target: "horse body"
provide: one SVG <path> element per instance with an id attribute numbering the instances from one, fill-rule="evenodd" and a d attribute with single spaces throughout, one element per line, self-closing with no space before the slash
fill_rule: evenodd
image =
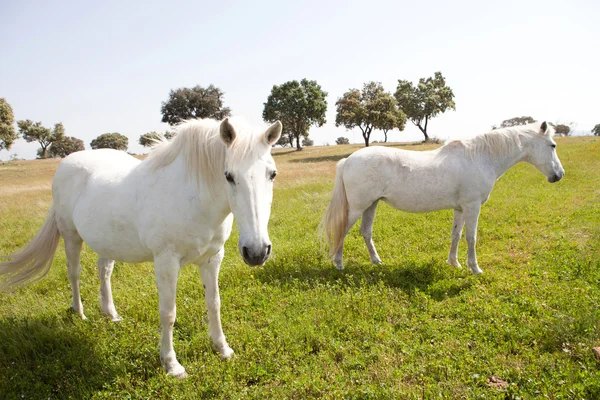
<path id="1" fill-rule="evenodd" d="M 381 199 L 395 208 L 409 212 L 419 213 L 451 208 L 460 208 L 461 204 L 478 200 L 485 201 L 495 182 L 490 173 L 472 167 L 473 161 L 454 157 L 453 154 L 463 150 L 454 145 L 452 149 L 443 148 L 431 151 L 417 152 L 378 146 L 363 149 L 351 155 L 344 163 L 344 183 L 348 197 L 362 203 L 367 207 L 377 200 Z M 418 190 L 407 190 L 407 188 L 418 188 Z"/>
<path id="2" fill-rule="evenodd" d="M 73 293 L 73 309 L 85 319 L 79 286 L 81 246 L 84 241 L 99 255 L 100 300 L 102 311 L 114 321 L 120 320 L 113 302 L 110 280 L 115 260 L 130 262 L 154 261 L 159 297 L 159 311 L 163 329 L 161 341 L 161 361 L 168 374 L 179 377 L 186 377 L 185 369 L 178 363 L 173 347 L 173 326 L 176 315 L 175 299 L 178 270 L 189 263 L 197 264 L 204 285 L 210 334 L 214 348 L 225 360 L 234 353 L 227 343 L 221 327 L 218 273 L 224 254 L 224 244 L 231 232 L 234 214 L 240 233 L 239 248 L 245 262 L 250 265 L 263 265 L 272 250 L 267 230 L 272 198 L 273 180 L 276 173 L 270 150 L 281 134 L 281 125 L 278 121 L 262 133 L 253 132 L 239 122 L 226 120 L 222 122 L 209 120 L 191 121 L 180 126 L 176 137 L 169 142 L 159 143 L 146 160 L 140 161 L 122 152 L 113 150 L 98 150 L 74 153 L 61 161 L 53 181 L 53 204 L 46 222 L 36 237 L 19 253 L 11 255 L 8 262 L 0 263 L 0 274 L 9 275 L 4 287 L 38 279 L 49 270 L 60 236 L 64 238 L 69 278 Z"/>
<path id="3" fill-rule="evenodd" d="M 546 175 L 550 183 L 562 179 L 564 172 L 556 154 L 551 128 L 545 123 L 487 133 L 466 141 L 453 141 L 436 150 L 419 152 L 381 147 L 373 147 L 361 149 L 338 163 L 333 197 L 322 223 L 331 246 L 330 253 L 338 270 L 343 268 L 342 256 L 344 236 L 362 215 L 361 232 L 373 263 L 381 263 L 372 239 L 372 228 L 378 201 L 382 200 L 395 208 L 409 212 L 427 212 L 445 209 L 454 209 L 454 220 L 452 232 L 452 243 L 447 263 L 460 267 L 457 257 L 458 243 L 466 224 L 468 248 L 468 266 L 473 273 L 481 273 L 476 258 L 475 247 L 477 223 L 481 205 L 487 201 L 496 180 L 510 167 L 520 161 L 529 162 Z"/>
<path id="4" fill-rule="evenodd" d="M 75 153 L 65 159 L 58 168 L 53 183 L 53 198 L 60 231 L 64 232 L 75 231 L 89 247 L 102 257 L 127 262 L 138 262 L 153 261 L 154 255 L 169 247 L 181 255 L 183 260 L 193 262 L 209 248 L 220 248 L 227 238 L 217 234 L 231 212 L 225 190 L 225 180 L 219 183 L 224 187 L 212 195 L 204 183 L 199 187 L 182 173 L 181 159 L 153 174 L 149 174 L 149 166 L 119 151 L 104 149 L 85 153 Z M 228 223 L 230 232 L 232 222 L 229 218 Z"/>

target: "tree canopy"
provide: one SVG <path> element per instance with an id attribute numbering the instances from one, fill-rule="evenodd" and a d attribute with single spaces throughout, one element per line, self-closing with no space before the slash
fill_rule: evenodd
<path id="1" fill-rule="evenodd" d="M 358 127 L 361 131 L 366 146 L 369 146 L 370 138 L 373 129 L 380 129 L 384 130 L 387 138 L 387 131 L 391 129 L 397 128 L 401 130 L 404 128 L 406 117 L 403 111 L 397 109 L 397 103 L 391 94 L 385 91 L 381 83 L 372 81 L 364 84 L 362 91 L 355 89 L 351 89 L 345 93 L 336 103 L 336 126 L 343 126 L 347 129 L 352 129 Z"/>
<path id="2" fill-rule="evenodd" d="M 445 79 L 440 72 L 435 72 L 434 77 L 420 78 L 419 83 L 415 86 L 409 81 L 399 79 L 397 89 L 394 95 L 398 103 L 399 108 L 403 111 L 413 124 L 419 128 L 424 135 L 426 141 L 430 139 L 427 130 L 429 120 L 450 109 L 455 110 L 454 94 L 451 88 L 446 85 Z"/>
<path id="3" fill-rule="evenodd" d="M 14 124 L 14 116 L 12 108 L 8 102 L 4 98 L 0 98 L 0 150 L 4 149 L 9 150 L 14 142 L 19 138 L 18 134 L 15 129 Z"/>
<path id="4" fill-rule="evenodd" d="M 302 140 L 302 146 L 307 147 L 314 146 L 314 141 L 308 137 L 307 137 Z"/>
<path id="5" fill-rule="evenodd" d="M 400 131 L 404 130 L 407 118 L 405 113 L 397 107 L 397 102 L 394 97 L 386 93 L 385 95 L 380 95 L 378 100 L 382 103 L 379 108 L 382 110 L 379 114 L 376 128 L 382 130 L 384 134 L 384 142 L 387 142 L 388 138 L 387 133 L 391 130 L 397 129 Z"/>
<path id="6" fill-rule="evenodd" d="M 120 133 L 104 133 L 93 140 L 90 144 L 92 149 L 110 148 L 111 149 L 126 151 L 128 147 L 128 138 Z"/>
<path id="7" fill-rule="evenodd" d="M 21 136 L 28 142 L 32 142 L 36 141 L 40 144 L 40 148 L 37 153 L 38 158 L 46 158 L 49 146 L 56 140 L 59 140 L 64 137 L 65 130 L 62 123 L 57 123 L 53 130 L 43 126 L 41 122 L 34 122 L 30 120 L 21 120 L 17 122 Z"/>
<path id="8" fill-rule="evenodd" d="M 492 129 L 505 128 L 509 128 L 509 127 L 525 125 L 536 122 L 536 120 L 530 116 L 523 116 L 521 117 L 516 117 L 502 121 L 502 122 L 499 127 L 497 126 L 493 126 Z"/>
<path id="9" fill-rule="evenodd" d="M 596 136 L 600 136 L 600 124 L 596 124 L 592 130 L 592 133 Z"/>
<path id="10" fill-rule="evenodd" d="M 278 119 L 283 125 L 283 131 L 282 138 L 287 134 L 290 144 L 295 140 L 297 149 L 301 150 L 300 138 L 308 138 L 309 130 L 312 125 L 319 127 L 326 123 L 325 115 L 327 108 L 326 93 L 316 81 L 303 79 L 299 82 L 295 80 L 287 82 L 281 85 L 274 85 L 268 98 L 266 103 L 264 103 L 263 120 L 270 122 L 274 122 Z"/>
<path id="11" fill-rule="evenodd" d="M 162 135 L 156 131 L 152 131 L 147 133 L 140 136 L 139 140 L 139 144 L 145 147 L 150 147 L 162 136 L 167 139 L 170 139 L 176 135 L 176 131 L 167 131 Z"/>
<path id="12" fill-rule="evenodd" d="M 181 88 L 170 91 L 168 100 L 161 104 L 162 121 L 174 125 L 186 119 L 203 118 L 212 118 L 220 120 L 230 116 L 231 112 L 230 108 L 224 107 L 223 102 L 224 91 L 211 84 L 205 88 L 198 85 L 191 88 Z"/>
<path id="13" fill-rule="evenodd" d="M 63 136 L 55 140 L 54 140 L 48 150 L 49 156 L 54 157 L 59 157 L 63 158 L 74 152 L 81 151 L 85 150 L 84 141 L 75 137 Z"/>
<path id="14" fill-rule="evenodd" d="M 555 133 L 557 134 L 567 136 L 571 133 L 571 126 L 570 126 L 566 124 L 556 124 L 554 125 Z"/>
<path id="15" fill-rule="evenodd" d="M 349 139 L 345 137 L 338 137 L 335 141 L 337 145 L 348 144 L 349 144 Z"/>

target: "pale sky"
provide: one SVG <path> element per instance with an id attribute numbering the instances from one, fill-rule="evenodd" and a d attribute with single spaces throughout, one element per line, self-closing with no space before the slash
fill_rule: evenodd
<path id="1" fill-rule="evenodd" d="M 333 144 L 338 136 L 348 137 L 351 142 L 362 143 L 361 131 L 335 127 L 335 102 L 346 91 L 372 80 L 382 82 L 387 91 L 395 92 L 398 78 L 415 81 L 441 71 L 455 94 L 456 109 L 430 121 L 429 135 L 443 139 L 467 137 L 484 132 L 505 119 L 525 115 L 554 122 L 576 122 L 576 131 L 588 131 L 600 121 L 599 95 L 600 91 L 600 0 L 552 1 L 376 1 L 167 1 L 0 1 L 0 95 L 12 105 L 16 120 L 31 119 L 50 127 L 62 121 L 68 135 L 83 139 L 88 149 L 90 141 L 102 133 L 119 132 L 129 137 L 129 152 L 146 152 L 137 142 L 140 135 L 153 130 L 163 131 L 169 127 L 161 122 L 160 104 L 168 98 L 169 89 L 213 84 L 225 91 L 224 104 L 252 123 L 260 124 L 263 107 L 273 85 L 304 78 L 317 81 L 328 94 L 327 125 L 309 132 L 316 144 Z M 10 151 L 0 151 L 0 159 L 6 160 L 13 153 L 31 160 L 39 146 L 19 139 Z M 409 122 L 405 131 L 389 133 L 390 141 L 411 141 L 423 139 L 421 133 Z M 374 131 L 371 140 L 382 140 L 384 134 Z"/>

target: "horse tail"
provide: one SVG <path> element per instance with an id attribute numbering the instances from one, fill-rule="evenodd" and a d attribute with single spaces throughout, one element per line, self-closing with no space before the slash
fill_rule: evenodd
<path id="1" fill-rule="evenodd" d="M 44 224 L 38 233 L 20 252 L 16 252 L 8 256 L 0 256 L 0 258 L 9 259 L 7 261 L 0 263 L 0 276 L 6 276 L 6 279 L 0 283 L 0 291 L 7 290 L 15 286 L 33 282 L 39 280 L 47 274 L 51 266 L 60 238 L 60 233 L 58 227 L 54 208 L 52 207 Z"/>
<path id="2" fill-rule="evenodd" d="M 321 228 L 325 234 L 327 243 L 329 246 L 329 256 L 332 257 L 339 251 L 343 244 L 343 240 L 346 233 L 348 221 L 348 202 L 345 188 L 343 180 L 343 170 L 346 159 L 342 159 L 337 163 L 336 170 L 336 175 L 332 198 L 321 223 Z"/>

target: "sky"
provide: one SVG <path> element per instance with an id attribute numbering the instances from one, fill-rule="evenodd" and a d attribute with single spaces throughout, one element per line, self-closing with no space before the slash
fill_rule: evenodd
<path id="1" fill-rule="evenodd" d="M 470 137 L 486 131 L 503 120 L 522 115 L 557 123 L 575 123 L 577 132 L 587 134 L 600 120 L 598 96 L 600 89 L 600 23 L 600 2 L 596 0 L 442 1 L 353 1 L 167 1 L 0 1 L 0 94 L 13 108 L 15 120 L 30 119 L 49 127 L 62 121 L 67 135 L 81 138 L 87 145 L 101 133 L 118 132 L 129 137 L 129 152 L 146 153 L 138 143 L 139 136 L 150 131 L 165 131 L 169 126 L 161 122 L 160 104 L 167 100 L 170 89 L 213 84 L 225 91 L 224 104 L 253 124 L 262 124 L 262 109 L 273 86 L 292 80 L 315 79 L 328 94 L 327 124 L 309 132 L 316 145 L 334 144 L 337 137 L 348 137 L 351 143 L 362 143 L 361 131 L 335 127 L 335 103 L 344 92 L 370 81 L 378 81 L 393 94 L 399 79 L 416 82 L 440 70 L 455 94 L 456 111 L 449 111 L 429 121 L 428 134 L 441 139 Z M 38 145 L 19 139 L 9 151 L 0 151 L 0 159 L 6 160 L 12 155 L 33 160 Z M 416 141 L 424 137 L 409 121 L 404 132 L 389 132 L 389 141 Z M 370 140 L 382 140 L 384 134 L 375 130 Z"/>

